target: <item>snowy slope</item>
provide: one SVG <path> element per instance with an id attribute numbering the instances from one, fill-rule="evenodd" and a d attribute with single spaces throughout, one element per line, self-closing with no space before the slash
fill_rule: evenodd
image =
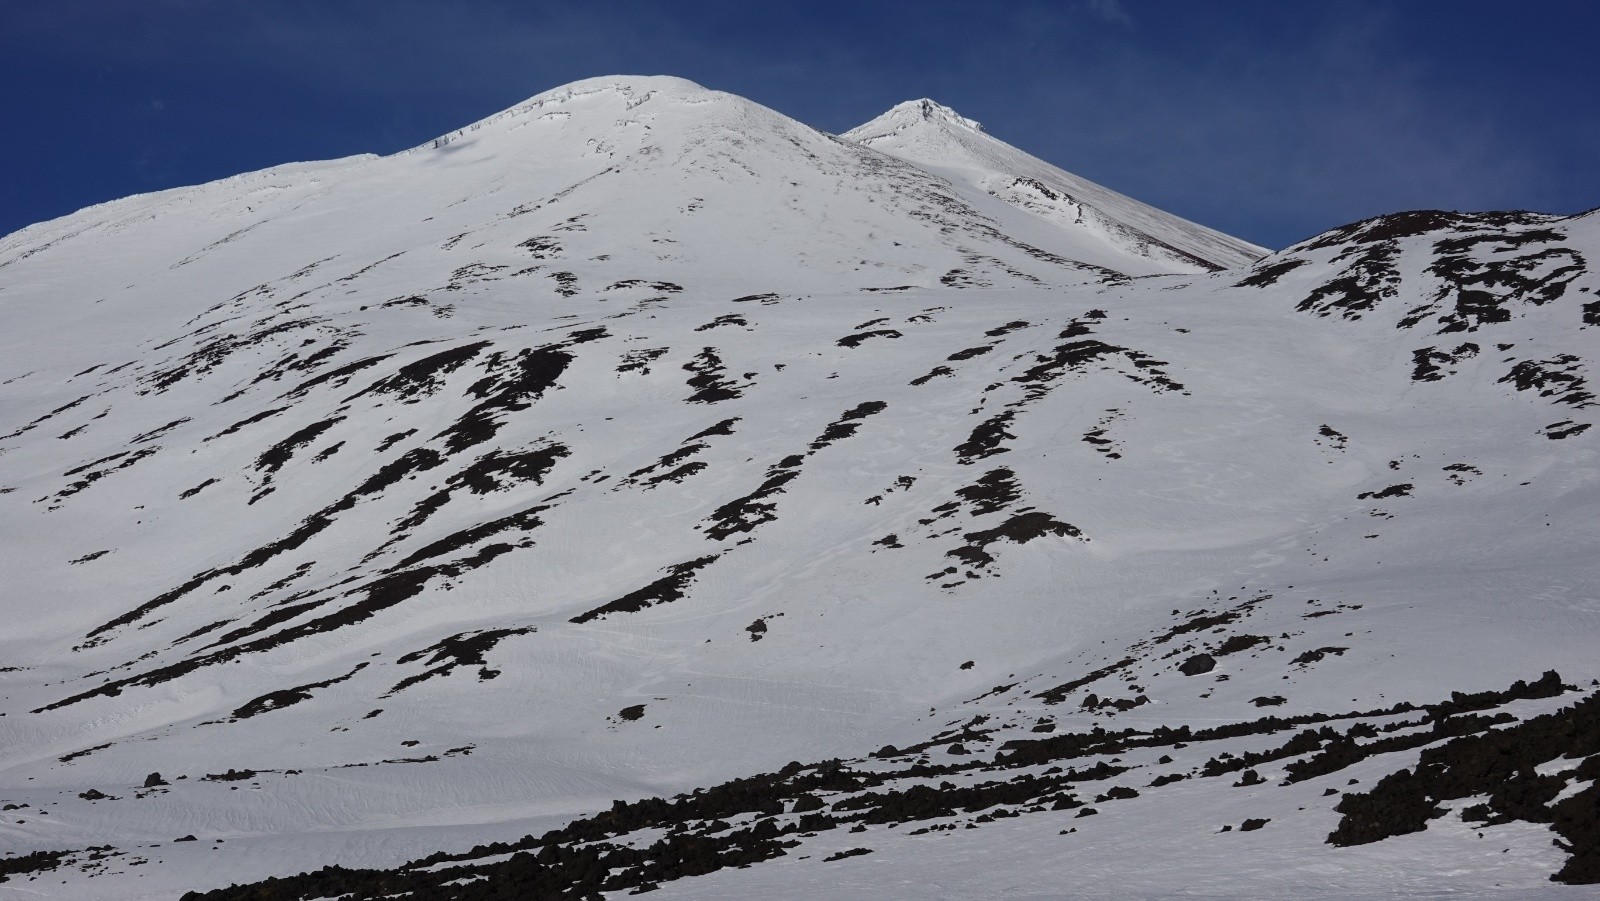
<path id="1" fill-rule="evenodd" d="M 1546 778 L 1583 759 L 1597 632 L 1593 361 L 1600 314 L 1597 217 L 1408 213 L 1348 226 L 1233 271 L 1213 272 L 1120 232 L 1019 209 L 978 189 L 999 164 L 971 176 L 947 143 L 934 163 L 861 133 L 834 139 L 747 101 L 668 78 L 606 78 L 568 85 L 407 154 L 291 166 L 99 206 L 0 240 L 0 605 L 0 796 L 10 889 L 31 897 L 157 898 L 337 865 L 377 868 L 569 827 L 553 837 L 467 855 L 466 870 L 349 877 L 365 892 L 433 897 L 515 884 L 532 896 L 657 884 L 686 897 L 955 897 L 1200 892 L 1258 896 L 1545 889 L 1570 856 L 1552 844 L 1547 801 L 1593 805 L 1592 767 L 1534 784 L 1533 801 L 1487 827 L 1460 818 L 1490 790 L 1464 777 L 1445 817 L 1345 847 L 1328 843 L 1342 798 L 1440 748 L 1566 708 L 1573 728 L 1520 745 Z M 1250 247 L 1130 203 L 1097 206 L 1172 249 L 1221 265 L 1251 259 Z M 1334 732 L 1235 768 L 1230 762 L 1322 727 Z M 664 807 L 627 803 L 700 790 L 703 800 Z M 319 897 L 335 885 L 311 879 L 281 897 Z M 1376 794 L 1381 824 L 1404 807 Z M 1439 708 L 1455 692 L 1499 692 Z"/>
<path id="2" fill-rule="evenodd" d="M 994 205 L 1018 228 L 1027 229 L 1030 218 L 1041 219 L 1061 235 L 1055 240 L 1090 237 L 1169 270 L 1202 271 L 1231 268 L 1252 263 L 1267 250 L 1167 213 L 1052 166 L 986 134 L 979 123 L 928 99 L 900 103 L 883 115 L 846 133 L 844 137 L 927 169 L 980 196 L 986 194 L 1003 203 Z"/>

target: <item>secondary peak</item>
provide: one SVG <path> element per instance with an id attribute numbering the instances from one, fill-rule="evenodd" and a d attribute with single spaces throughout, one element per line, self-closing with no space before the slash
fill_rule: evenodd
<path id="1" fill-rule="evenodd" d="M 845 137 L 858 142 L 869 142 L 905 131 L 926 124 L 951 126 L 982 133 L 982 125 L 977 121 L 963 116 L 951 108 L 925 98 L 900 103 L 874 119 L 846 133 Z"/>

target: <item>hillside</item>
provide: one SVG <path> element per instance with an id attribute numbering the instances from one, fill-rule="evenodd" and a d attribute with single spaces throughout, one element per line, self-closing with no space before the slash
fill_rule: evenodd
<path id="1" fill-rule="evenodd" d="M 1275 254 L 1163 213 L 1027 156 L 936 104 L 909 103 L 841 137 L 679 79 L 618 77 L 573 83 L 404 154 L 292 165 L 98 206 L 0 239 L 0 606 L 0 783 L 5 887 L 43 897 L 159 898 L 343 867 L 222 897 L 576 897 L 659 886 L 663 897 L 1036 897 L 1054 894 L 1255 896 L 1539 892 L 1575 897 L 1600 878 L 1596 795 L 1600 613 L 1593 360 L 1600 330 L 1600 215 L 1402 213 L 1338 228 Z"/>

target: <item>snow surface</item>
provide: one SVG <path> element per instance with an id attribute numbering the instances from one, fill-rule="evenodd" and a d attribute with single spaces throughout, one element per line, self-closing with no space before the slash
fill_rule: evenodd
<path id="1" fill-rule="evenodd" d="M 158 898 L 335 864 L 377 867 L 547 830 L 625 800 L 674 794 L 783 766 L 912 745 L 983 716 L 982 754 L 1051 722 L 1059 732 L 1227 723 L 1430 702 L 1556 671 L 1579 687 L 1600 676 L 1596 524 L 1600 471 L 1587 378 L 1596 351 L 1596 218 L 1448 219 L 1386 237 L 1346 228 L 1251 264 L 1263 250 L 1149 208 L 1009 148 L 950 110 L 918 100 L 837 138 L 742 99 L 671 78 L 611 77 L 563 86 L 408 153 L 288 166 L 101 205 L 0 238 L 0 711 L 0 837 L 13 854 L 111 845 L 117 854 L 0 884 L 19 898 Z M 1547 881 L 1565 858 L 1543 824 L 1470 827 L 1453 814 L 1412 835 L 1336 850 L 1323 840 L 1339 819 L 1323 790 L 1414 763 L 1415 751 L 1288 787 L 1199 778 L 1147 791 L 1087 819 L 1048 810 L 957 831 L 825 831 L 777 861 L 662 885 L 666 897 L 983 897 L 1585 894 Z M 1206 611 L 1239 618 L 1181 639 L 1196 651 L 1246 632 L 1264 641 L 1193 677 L 1154 638 Z M 1040 694 L 1132 657 L 1052 704 Z M 1022 541 L 1004 528 L 1026 520 L 1051 527 Z M 1140 706 L 1084 708 L 1089 692 Z M 861 845 L 876 853 L 823 863 L 828 853 Z M 1267 817 L 1259 832 L 1217 831 Z"/>
<path id="2" fill-rule="evenodd" d="M 881 116 L 846 133 L 844 137 L 922 167 L 968 189 L 986 193 L 1013 207 L 1033 214 L 1068 234 L 1090 234 L 1131 254 L 1144 257 L 1177 271 L 1201 271 L 1246 265 L 1266 254 L 1266 249 L 1166 213 L 1050 165 L 988 135 L 977 122 L 929 99 L 901 103 Z"/>

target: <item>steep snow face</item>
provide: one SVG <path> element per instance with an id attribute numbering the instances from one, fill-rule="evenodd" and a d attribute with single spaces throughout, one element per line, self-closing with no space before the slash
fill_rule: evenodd
<path id="1" fill-rule="evenodd" d="M 700 897 L 883 895 L 1040 895 L 1068 883 L 1091 893 L 1345 894 L 1535 887 L 1590 875 L 1599 607 L 1593 337 L 1600 325 L 1597 218 L 1409 213 L 1345 226 L 1236 271 L 1130 278 L 1140 258 L 913 165 L 678 79 L 607 78 L 566 86 L 404 155 L 289 166 L 100 206 L 0 239 L 0 836 L 0 874 L 45 897 L 163 897 L 326 866 L 391 868 L 444 851 L 460 866 L 301 879 L 278 896 L 582 896 L 648 885 Z M 1487 754 L 1522 775 L 1500 790 L 1476 763 Z M 1435 754 L 1418 782 L 1385 777 Z"/>
<path id="2" fill-rule="evenodd" d="M 1247 265 L 1265 254 L 1267 250 L 1149 206 L 1057 168 L 988 135 L 977 122 L 929 99 L 901 103 L 881 116 L 845 133 L 843 137 L 909 162 L 1024 211 L 1066 233 L 1102 241 L 1131 256 L 1174 271 L 1201 271 Z"/>

